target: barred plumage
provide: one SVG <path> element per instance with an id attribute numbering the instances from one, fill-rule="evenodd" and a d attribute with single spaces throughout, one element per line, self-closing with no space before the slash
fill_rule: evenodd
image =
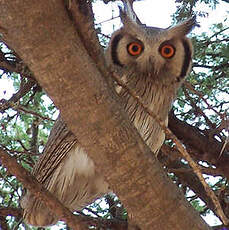
<path id="1" fill-rule="evenodd" d="M 121 10 L 121 18 L 124 26 L 113 34 L 108 48 L 106 54 L 108 65 L 112 68 L 117 69 L 122 73 L 121 77 L 127 86 L 133 90 L 139 96 L 146 106 L 161 118 L 167 126 L 169 109 L 184 78 L 190 70 L 192 54 L 192 46 L 190 41 L 186 36 L 195 24 L 195 18 L 190 19 L 174 27 L 163 29 L 150 27 L 140 24 L 137 17 L 129 17 L 125 12 Z M 79 210 L 96 199 L 109 191 L 109 187 L 103 177 L 97 173 L 94 163 L 80 146 L 75 137 L 67 128 L 61 118 L 58 118 L 50 136 L 42 157 L 41 157 L 33 170 L 35 177 L 67 207 L 71 210 Z M 117 92 L 122 99 L 124 108 L 127 113 L 129 118 L 137 129 L 143 139 L 156 155 L 164 141 L 165 136 L 158 124 L 153 120 L 127 91 L 120 87 L 116 87 Z M 24 210 L 24 215 L 25 221 L 32 225 L 41 226 L 45 226 L 53 224 L 58 220 L 52 212 L 52 211 L 45 208 L 43 204 L 35 199 L 29 192 L 22 198 L 21 205 Z"/>

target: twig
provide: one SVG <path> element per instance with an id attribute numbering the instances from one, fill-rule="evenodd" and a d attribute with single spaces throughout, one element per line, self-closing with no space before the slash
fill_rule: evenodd
<path id="1" fill-rule="evenodd" d="M 227 225 L 229 224 L 229 220 L 228 219 L 225 215 L 218 199 L 215 194 L 206 182 L 201 172 L 201 170 L 197 163 L 193 160 L 187 151 L 182 144 L 178 139 L 172 132 L 164 123 L 160 118 L 159 116 L 155 114 L 146 106 L 144 104 L 141 100 L 139 96 L 131 89 L 127 87 L 125 83 L 120 79 L 118 74 L 117 73 L 113 71 L 111 75 L 112 77 L 117 83 L 119 85 L 128 92 L 151 117 L 158 123 L 165 134 L 171 138 L 176 145 L 177 148 L 185 159 L 187 160 L 189 164 L 193 169 L 194 172 L 197 176 L 204 187 L 206 192 L 209 196 L 211 198 L 216 210 L 216 212 L 221 219 L 224 224 Z"/>
<path id="2" fill-rule="evenodd" d="M 226 147 L 226 146 L 229 142 L 229 137 L 228 135 L 223 145 L 219 154 L 218 160 L 220 158 L 224 151 Z"/>
<path id="3" fill-rule="evenodd" d="M 199 170 L 200 169 L 202 173 L 211 175 L 212 176 L 221 176 L 221 175 L 216 169 L 207 167 L 199 166 Z M 169 167 L 168 172 L 175 173 L 188 173 L 193 171 L 193 169 L 191 168 L 170 168 Z"/>
<path id="4" fill-rule="evenodd" d="M 23 112 L 26 113 L 33 115 L 36 117 L 41 118 L 43 120 L 48 120 L 53 122 L 56 121 L 48 117 L 44 116 L 41 115 L 31 110 L 29 110 L 25 108 L 24 107 L 24 106 L 16 104 L 10 103 L 12 108 L 17 111 Z"/>
<path id="5" fill-rule="evenodd" d="M 107 19 L 97 23 L 94 24 L 96 25 L 102 24 L 108 22 L 109 22 L 120 17 L 119 15 L 114 17 L 113 17 L 109 19 Z"/>
<path id="6" fill-rule="evenodd" d="M 8 147 L 0 143 L 0 148 L 1 148 L 3 149 L 9 153 L 16 153 L 16 155 L 20 155 L 24 154 L 30 156 L 30 155 L 33 156 L 40 156 L 40 153 L 35 153 L 28 150 L 20 151 L 15 149 L 11 149 L 7 148 Z M 14 141 L 18 141 L 20 140 L 16 140 Z"/>
<path id="7" fill-rule="evenodd" d="M 218 37 L 216 36 L 223 32 L 229 29 L 229 27 L 227 27 L 223 29 L 212 35 L 209 39 L 210 40 L 214 37 Z"/>
<path id="8" fill-rule="evenodd" d="M 87 207 L 83 209 L 88 210 L 86 211 L 90 212 L 96 216 L 100 218 L 101 218 L 101 217 L 98 213 Z"/>
<path id="9" fill-rule="evenodd" d="M 17 143 L 18 141 L 19 143 L 24 150 L 25 152 L 29 152 L 29 151 L 25 146 L 20 139 L 17 139 Z"/>
<path id="10" fill-rule="evenodd" d="M 213 130 L 215 127 L 215 126 L 202 110 L 201 108 L 197 106 L 197 105 L 193 100 L 189 94 L 186 87 L 185 89 L 184 87 L 184 94 L 186 98 L 190 101 L 191 106 L 195 109 L 197 113 L 201 114 L 204 118 L 209 127 L 211 127 Z"/>
<path id="11" fill-rule="evenodd" d="M 203 96 L 203 94 L 195 89 L 189 82 L 185 81 L 184 83 L 185 87 L 194 93 L 200 98 L 202 99 L 207 106 L 209 110 L 210 109 L 213 110 L 216 114 L 220 116 L 221 119 L 223 119 L 222 115 L 223 117 L 223 115 L 218 112 L 218 111 L 213 108 L 213 106 L 211 106 Z"/>
<path id="12" fill-rule="evenodd" d="M 227 124 L 227 120 L 225 119 L 225 115 L 220 113 L 216 110 L 210 105 L 209 104 L 207 101 L 200 92 L 194 89 L 194 88 L 189 82 L 185 81 L 184 86 L 185 84 L 186 88 L 195 93 L 200 98 L 204 101 L 208 108 L 209 109 L 213 110 L 217 115 L 219 115 L 222 120 L 226 121 Z M 228 135 L 223 145 L 219 154 L 218 160 L 220 158 L 223 153 L 224 149 L 225 149 L 227 144 L 229 141 L 229 137 Z M 208 120 L 206 120 L 207 122 L 208 124 Z M 203 114 L 205 115 L 203 112 L 202 116 Z M 205 119 L 206 119 L 206 118 L 204 115 Z M 224 126 L 223 128 L 225 128 Z"/>
<path id="13" fill-rule="evenodd" d="M 13 188 L 14 192 L 16 192 L 18 197 L 20 197 L 19 193 L 18 192 L 18 188 L 19 187 L 15 188 L 14 184 L 9 181 L 7 177 L 7 175 L 5 175 L 0 172 L 1 179 L 2 177 L 5 181 L 7 183 Z"/>
<path id="14" fill-rule="evenodd" d="M 101 32 L 98 33 L 98 34 L 108 39 L 109 39 L 111 38 L 112 37 Z"/>

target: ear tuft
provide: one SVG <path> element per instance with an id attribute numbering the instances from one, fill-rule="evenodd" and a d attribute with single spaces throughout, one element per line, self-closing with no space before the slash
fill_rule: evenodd
<path id="1" fill-rule="evenodd" d="M 199 26 L 196 20 L 196 15 L 193 16 L 180 24 L 183 24 L 184 26 L 185 29 L 186 27 L 185 31 L 186 29 L 186 34 L 190 33 L 192 29 L 194 29 L 195 26 Z"/>
<path id="2" fill-rule="evenodd" d="M 124 25 L 129 23 L 132 22 L 133 24 L 133 22 L 137 24 L 142 25 L 141 21 L 139 19 L 133 9 L 133 2 L 126 0 L 122 0 L 124 7 L 123 9 L 121 6 L 117 6 L 119 7 L 120 15 L 121 20 Z"/>
<path id="3" fill-rule="evenodd" d="M 169 32 L 175 37 L 178 36 L 176 37 L 184 36 L 191 32 L 192 28 L 193 30 L 195 26 L 199 26 L 197 22 L 196 21 L 196 16 L 194 16 L 182 22 L 175 26 L 168 28 Z"/>
<path id="4" fill-rule="evenodd" d="M 123 8 L 119 5 L 118 7 L 119 9 L 120 18 L 123 24 L 125 24 L 125 23 L 127 20 L 127 15 Z"/>

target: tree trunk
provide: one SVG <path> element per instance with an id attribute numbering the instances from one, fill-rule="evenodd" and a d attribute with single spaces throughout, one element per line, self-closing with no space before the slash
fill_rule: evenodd
<path id="1" fill-rule="evenodd" d="M 94 161 L 99 171 L 103 174 L 113 190 L 118 196 L 141 229 L 155 229 L 166 230 L 170 229 L 183 230 L 204 230 L 209 228 L 185 199 L 183 195 L 167 176 L 164 172 L 157 159 L 152 155 L 126 117 L 113 91 L 108 86 L 104 78 L 98 70 L 92 59 L 88 55 L 77 34 L 77 30 L 70 19 L 62 0 L 54 0 L 50 1 L 42 0 L 38 1 L 32 0 L 2 0 L 0 7 L 0 21 L 3 28 L 3 38 L 9 46 L 15 50 L 31 69 L 39 83 L 44 88 L 60 110 L 63 118 L 78 140 Z"/>

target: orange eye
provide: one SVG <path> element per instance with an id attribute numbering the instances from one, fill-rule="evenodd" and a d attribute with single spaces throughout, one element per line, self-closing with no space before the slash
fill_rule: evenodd
<path id="1" fill-rule="evenodd" d="M 143 50 L 143 45 L 141 43 L 135 42 L 130 43 L 127 47 L 127 50 L 130 55 L 135 56 L 140 55 Z"/>
<path id="2" fill-rule="evenodd" d="M 173 57 L 175 53 L 175 49 L 172 45 L 168 44 L 165 44 L 161 46 L 159 50 L 162 57 L 167 58 L 171 58 Z"/>

